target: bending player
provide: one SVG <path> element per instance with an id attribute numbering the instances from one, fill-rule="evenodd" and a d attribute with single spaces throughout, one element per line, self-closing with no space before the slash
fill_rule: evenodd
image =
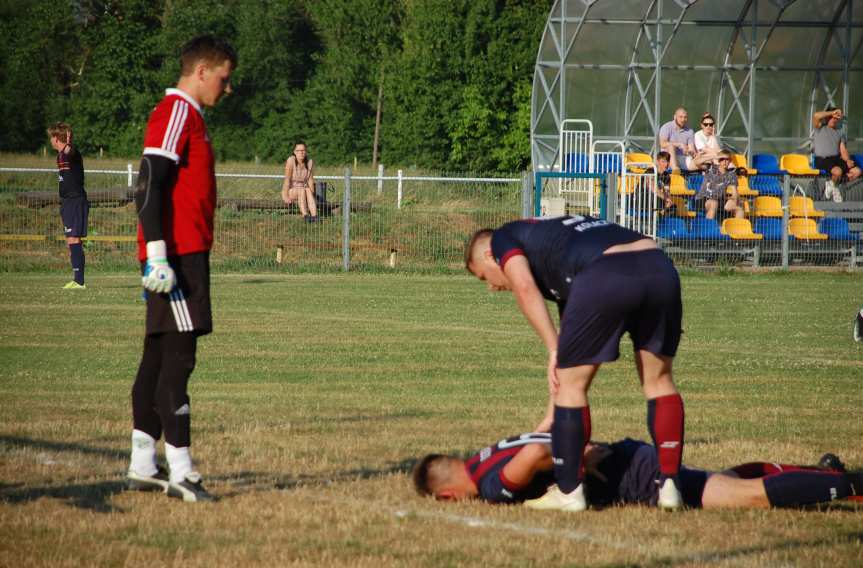
<path id="1" fill-rule="evenodd" d="M 863 472 L 848 473 L 839 458 L 825 453 L 818 466 L 804 466 L 759 462 L 746 463 L 721 472 L 715 472 L 682 466 L 678 477 L 684 504 L 692 508 L 752 507 L 799 507 L 849 498 L 863 500 Z M 418 493 L 446 500 L 480 499 L 493 503 L 519 503 L 542 495 L 554 482 L 551 457 L 551 436 L 546 433 L 529 433 L 503 440 L 478 452 L 466 460 L 451 456 L 431 454 L 422 459 L 413 471 L 413 482 Z M 586 474 L 584 482 L 590 503 L 596 507 L 626 504 L 656 505 L 659 491 L 654 481 L 659 471 L 657 455 L 653 447 L 644 442 L 626 439 L 611 444 L 587 443 L 584 459 Z"/>
<path id="2" fill-rule="evenodd" d="M 684 408 L 672 378 L 672 366 L 681 335 L 682 311 L 680 281 L 673 264 L 649 237 L 615 224 L 586 216 L 566 216 L 541 220 L 533 219 L 510 222 L 495 230 L 482 229 L 471 238 L 465 253 L 465 266 L 475 276 L 488 283 L 490 290 L 512 290 L 517 304 L 548 350 L 547 377 L 550 395 L 548 412 L 537 430 L 551 430 L 556 486 L 541 498 L 527 504 L 535 508 L 580 511 L 588 506 L 582 485 L 584 447 L 592 434 L 587 392 L 601 364 L 618 359 L 620 338 L 627 331 L 633 342 L 637 370 L 647 402 L 647 424 L 659 458 L 659 507 L 672 510 L 683 506 L 677 480 L 684 444 Z M 555 302 L 560 313 L 560 332 L 559 336 L 543 299 Z"/>
<path id="3" fill-rule="evenodd" d="M 193 466 L 190 454 L 190 402 L 187 391 L 188 381 L 195 366 L 197 338 L 212 331 L 210 292 L 209 253 L 212 245 L 216 194 L 214 156 L 201 108 L 215 106 L 222 96 L 231 92 L 230 77 L 237 64 L 237 55 L 229 44 L 211 36 L 200 36 L 187 43 L 181 51 L 181 74 L 175 89 L 169 89 L 151 114 L 145 132 L 144 148 L 136 192 L 138 216 L 138 255 L 144 273 L 142 281 L 146 297 L 146 331 L 143 354 L 132 390 L 133 427 L 131 461 L 127 476 L 128 486 L 133 489 L 165 491 L 169 495 L 189 502 L 213 500 Z M 164 434 L 169 473 L 156 464 L 156 442 Z"/>

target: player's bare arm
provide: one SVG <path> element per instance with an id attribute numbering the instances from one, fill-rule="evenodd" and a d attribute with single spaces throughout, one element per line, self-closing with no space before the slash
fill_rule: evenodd
<path id="1" fill-rule="evenodd" d="M 516 485 L 522 487 L 528 485 L 539 471 L 550 471 L 552 467 L 550 448 L 548 444 L 528 444 L 509 461 L 502 471 L 503 475 L 507 480 Z"/>

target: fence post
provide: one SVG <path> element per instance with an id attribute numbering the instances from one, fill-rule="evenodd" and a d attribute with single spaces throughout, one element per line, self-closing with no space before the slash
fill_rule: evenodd
<path id="1" fill-rule="evenodd" d="M 403 180 L 402 182 L 403 174 L 403 170 L 399 169 L 397 173 L 397 209 L 400 209 L 403 195 Z"/>
<path id="2" fill-rule="evenodd" d="M 782 228 L 781 256 L 782 267 L 784 271 L 789 269 L 789 236 L 788 231 L 789 225 L 790 181 L 790 176 L 786 173 L 783 178 L 782 211 L 783 209 Z"/>
<path id="3" fill-rule="evenodd" d="M 378 168 L 377 193 L 382 193 L 383 187 L 384 165 L 379 163 Z"/>
<path id="4" fill-rule="evenodd" d="M 133 185 L 133 168 L 132 163 L 127 163 L 127 186 L 130 190 L 131 189 Z"/>
<path id="5" fill-rule="evenodd" d="M 346 166 L 344 176 L 344 188 L 342 209 L 343 223 L 342 261 L 343 269 L 346 273 L 350 268 L 350 243 L 351 189 L 351 168 Z"/>
<path id="6" fill-rule="evenodd" d="M 529 170 L 522 173 L 522 210 L 521 217 L 526 218 L 531 217 L 531 213 L 532 209 L 531 205 L 532 189 L 532 177 Z"/>

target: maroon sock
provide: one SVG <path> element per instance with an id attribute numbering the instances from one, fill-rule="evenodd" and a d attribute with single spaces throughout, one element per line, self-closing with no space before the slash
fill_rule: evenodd
<path id="1" fill-rule="evenodd" d="M 648 400 L 648 427 L 657 451 L 661 477 L 674 477 L 678 474 L 681 464 L 684 441 L 684 412 L 683 401 L 679 394 L 672 394 Z"/>

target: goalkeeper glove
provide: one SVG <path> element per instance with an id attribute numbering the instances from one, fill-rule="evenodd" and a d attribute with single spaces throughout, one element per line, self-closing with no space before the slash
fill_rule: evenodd
<path id="1" fill-rule="evenodd" d="M 176 286 L 177 280 L 173 269 L 168 265 L 166 250 L 166 244 L 164 240 L 152 241 L 146 243 L 147 259 L 144 274 L 142 278 L 142 286 L 149 291 L 159 293 L 168 293 Z"/>

